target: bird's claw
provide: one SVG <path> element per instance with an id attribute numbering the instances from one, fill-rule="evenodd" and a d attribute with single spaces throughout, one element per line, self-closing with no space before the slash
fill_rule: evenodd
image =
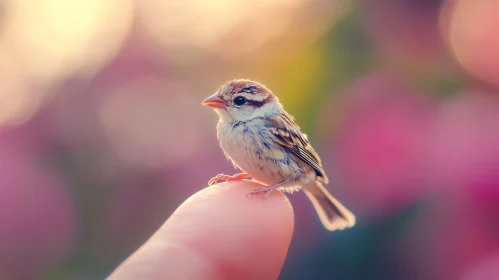
<path id="1" fill-rule="evenodd" d="M 227 180 L 228 175 L 223 174 L 219 174 L 209 180 L 208 185 L 210 186 L 215 184 L 221 181 L 226 180 Z"/>
<path id="2" fill-rule="evenodd" d="M 219 174 L 209 180 L 208 185 L 211 186 L 220 182 L 223 181 L 229 182 L 230 181 L 242 180 L 249 177 L 248 174 L 244 173 L 240 173 L 232 176 L 223 174 Z"/>
<path id="3" fill-rule="evenodd" d="M 217 182 L 223 180 L 221 179 L 221 175 L 222 175 L 224 174 L 219 174 L 209 180 L 208 183 L 209 186 L 216 184 Z"/>
<path id="4" fill-rule="evenodd" d="M 260 198 L 264 199 L 268 197 L 274 190 L 286 183 L 286 181 L 283 181 L 276 184 L 266 187 L 255 188 L 255 189 L 247 194 L 246 197 L 264 192 L 265 194 Z"/>
<path id="5" fill-rule="evenodd" d="M 246 197 L 248 197 L 250 195 L 254 195 L 259 194 L 265 192 L 265 194 L 260 198 L 264 199 L 270 195 L 270 193 L 275 189 L 271 187 L 259 187 L 261 188 L 256 188 L 247 194 Z"/>

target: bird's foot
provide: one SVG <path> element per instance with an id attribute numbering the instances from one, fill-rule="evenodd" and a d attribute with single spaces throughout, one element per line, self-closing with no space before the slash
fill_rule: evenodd
<path id="1" fill-rule="evenodd" d="M 219 174 L 209 180 L 208 185 L 210 186 L 222 181 L 227 181 L 225 182 L 240 180 L 251 177 L 246 173 L 238 173 L 240 174 L 231 175 L 233 176 L 223 174 Z"/>
<path id="2" fill-rule="evenodd" d="M 266 187 L 255 188 L 253 191 L 249 192 L 246 196 L 251 195 L 253 195 L 261 193 L 266 193 L 260 198 L 264 199 L 268 197 L 273 191 L 285 183 L 287 182 L 285 181 L 283 181 L 276 184 Z"/>

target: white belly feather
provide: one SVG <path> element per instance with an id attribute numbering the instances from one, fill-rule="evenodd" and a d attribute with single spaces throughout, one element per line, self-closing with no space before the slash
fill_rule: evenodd
<path id="1" fill-rule="evenodd" d="M 304 171 L 289 153 L 284 148 L 277 144 L 272 140 L 273 136 L 269 129 L 265 126 L 263 119 L 258 118 L 246 122 L 242 122 L 234 124 L 222 122 L 219 122 L 217 128 L 221 146 L 229 160 L 231 160 L 236 167 L 247 173 L 257 181 L 266 185 L 270 185 L 278 183 L 284 180 L 289 181 L 284 187 L 291 187 L 296 185 L 297 181 L 304 177 Z"/>

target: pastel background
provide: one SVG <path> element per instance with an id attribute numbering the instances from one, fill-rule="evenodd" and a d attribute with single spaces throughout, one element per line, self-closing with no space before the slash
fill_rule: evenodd
<path id="1" fill-rule="evenodd" d="M 0 279 L 103 279 L 158 228 L 181 202 L 204 186 L 214 174 L 236 172 L 218 147 L 215 131 L 217 116 L 199 103 L 227 80 L 241 77 L 258 80 L 272 89 L 305 132 L 321 155 L 332 183 L 327 188 L 356 214 L 359 222 L 354 229 L 331 233 L 324 230 L 303 193 L 290 196 L 296 212 L 295 234 L 280 279 L 363 279 L 488 280 L 499 279 L 499 35 L 499 2 L 495 0 L 380 0 L 358 1 L 336 0 L 194 0 L 178 1 L 156 0 L 0 0 Z"/>

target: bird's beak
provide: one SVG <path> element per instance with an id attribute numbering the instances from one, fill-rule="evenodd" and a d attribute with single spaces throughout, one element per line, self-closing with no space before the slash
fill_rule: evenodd
<path id="1" fill-rule="evenodd" d="M 202 102 L 203 105 L 215 108 L 225 108 L 226 106 L 225 102 L 219 97 L 217 93 L 214 94 L 206 99 Z"/>

